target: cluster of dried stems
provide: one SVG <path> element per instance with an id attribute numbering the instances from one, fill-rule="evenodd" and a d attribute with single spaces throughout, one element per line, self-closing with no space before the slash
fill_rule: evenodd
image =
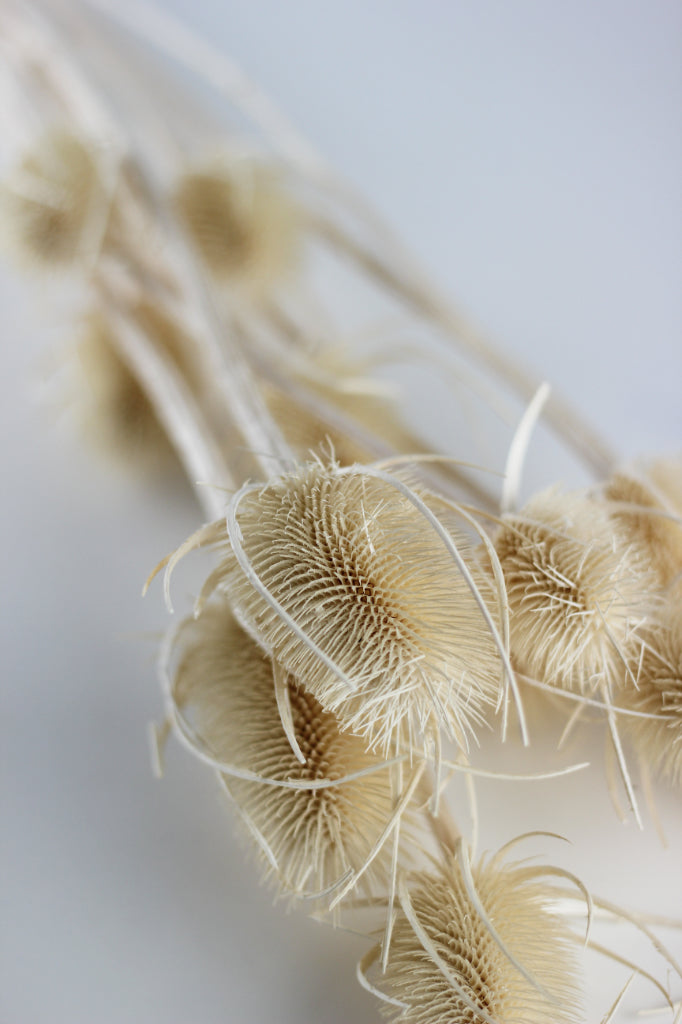
<path id="1" fill-rule="evenodd" d="M 224 60 L 147 8 L 139 8 L 137 27 L 165 45 L 168 55 L 200 66 L 241 119 L 209 153 L 191 123 L 172 122 L 135 78 L 134 64 L 121 76 L 117 46 L 89 9 L 55 1 L 39 6 L 5 4 L 0 21 L 2 56 L 25 106 L 16 119 L 33 137 L 16 136 L 16 157 L 0 189 L 3 237 L 11 254 L 45 276 L 72 280 L 83 308 L 69 355 L 80 385 L 78 408 L 88 435 L 146 473 L 186 471 L 209 520 L 165 562 L 167 593 L 175 563 L 196 547 L 213 547 L 219 556 L 190 616 L 167 635 L 160 661 L 167 708 L 158 753 L 169 730 L 216 772 L 278 893 L 335 923 L 350 919 L 374 940 L 357 973 L 391 1020 L 423 1024 L 578 1021 L 581 1001 L 577 948 L 581 941 L 627 965 L 627 957 L 592 942 L 589 925 L 594 906 L 626 918 L 561 868 L 510 858 L 508 848 L 480 858 L 453 822 L 442 790 L 451 774 L 492 775 L 469 763 L 482 727 L 493 727 L 504 738 L 512 722 L 529 739 L 523 704 L 535 691 L 567 713 L 567 730 L 594 713 L 602 716 L 633 816 L 642 824 L 630 767 L 682 785 L 682 466 L 670 460 L 618 471 L 605 447 L 567 408 L 471 329 L 425 281 L 382 226 Z M 318 293 L 309 267 L 326 259 L 474 361 L 492 381 L 529 403 L 512 442 L 501 496 L 472 465 L 437 452 L 412 432 L 371 364 L 340 344 L 343 333 Z M 518 480 L 531 427 L 541 413 L 595 475 L 595 486 L 571 494 L 550 487 L 517 509 Z M 646 974 L 670 1007 L 682 979 L 679 967 L 640 917 L 631 916 L 678 979 L 672 985 Z M 566 898 L 585 900 L 587 939 L 573 930 Z M 123 78 L 136 98 L 136 131 L 120 107 Z"/>

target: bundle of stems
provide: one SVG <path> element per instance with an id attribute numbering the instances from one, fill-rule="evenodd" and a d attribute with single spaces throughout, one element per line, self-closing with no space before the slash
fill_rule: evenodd
<path id="1" fill-rule="evenodd" d="M 1 56 L 18 87 L 7 139 L 15 157 L 0 190 L 3 237 L 19 263 L 72 285 L 80 322 L 69 355 L 81 392 L 74 405 L 90 436 L 127 466 L 158 474 L 184 471 L 208 520 L 161 563 L 168 607 L 176 564 L 199 547 L 218 556 L 190 614 L 167 633 L 159 658 L 166 716 L 154 735 L 159 771 L 170 732 L 215 773 L 276 894 L 301 910 L 362 932 L 370 941 L 357 973 L 388 1019 L 419 1024 L 581 1020 L 580 945 L 620 963 L 632 976 L 610 999 L 605 1021 L 614 1018 L 637 974 L 678 1021 L 682 971 L 645 916 L 598 898 L 565 867 L 519 859 L 522 835 L 491 855 L 478 853 L 475 782 L 483 775 L 509 788 L 526 773 L 498 773 L 475 762 L 483 729 L 527 743 L 553 719 L 565 724 L 562 740 L 586 721 L 601 721 L 607 742 L 606 777 L 617 813 L 645 827 L 635 775 L 649 795 L 651 774 L 682 784 L 682 465 L 671 460 L 618 469 L 608 447 L 567 404 L 496 348 L 435 290 L 388 230 L 225 59 L 153 8 L 119 9 L 113 24 L 87 4 L 46 0 L 36 5 L 7 2 L 0 13 Z M 462 420 L 457 445 L 438 451 L 409 424 L 384 371 L 401 360 L 452 382 Z M 541 418 L 584 463 L 592 486 L 568 493 L 552 486 L 518 507 L 522 469 L 535 425 Z M 415 338 L 361 356 L 347 343 L 369 298 Z M 660 959 L 658 975 L 637 966 L 613 939 L 607 946 L 592 938 L 592 917 L 602 914 L 640 931 Z M 143 48 L 145 36 L 209 81 L 231 116 L 223 123 Z M 483 417 L 516 420 L 503 473 L 482 470 L 477 436 Z M 454 776 L 464 777 L 469 801 L 453 815 L 446 789 Z M 587 765 L 570 764 L 533 775 L 557 781 Z M 124 70 L 119 35 L 127 27 L 136 37 Z M 474 823 L 468 837 L 460 828 L 462 813 Z"/>

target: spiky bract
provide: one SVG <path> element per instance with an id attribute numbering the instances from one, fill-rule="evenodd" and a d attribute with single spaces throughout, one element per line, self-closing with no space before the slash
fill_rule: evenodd
<path id="1" fill-rule="evenodd" d="M 488 861 L 483 859 L 472 871 L 477 894 L 504 947 L 547 993 L 543 994 L 516 967 L 494 939 L 486 922 L 482 919 L 465 886 L 461 868 L 455 860 L 437 873 L 415 875 L 410 898 L 413 911 L 442 963 L 472 1003 L 499 1024 L 513 1021 L 517 1024 L 570 1024 L 580 1019 L 574 948 L 568 927 L 550 907 L 558 891 L 540 875 L 542 870 L 520 864 L 504 864 L 499 854 Z M 468 1005 L 420 940 L 402 909 L 394 928 L 387 968 L 379 983 L 383 992 L 407 1005 L 403 1010 L 386 1004 L 383 1011 L 390 1020 L 406 1024 L 483 1024 L 484 1018 Z"/>
<path id="2" fill-rule="evenodd" d="M 285 193 L 273 169 L 252 160 L 236 159 L 232 161 L 220 160 L 186 172 L 180 179 L 174 193 L 175 207 L 188 233 L 207 267 L 217 279 L 238 284 L 249 291 L 258 293 L 266 289 L 295 262 L 298 239 L 298 218 L 291 199 Z"/>
<path id="3" fill-rule="evenodd" d="M 410 730 L 413 736 L 442 727 L 463 746 L 497 696 L 501 672 L 496 644 L 469 586 L 440 535 L 409 499 L 392 485 L 357 466 L 348 471 L 314 461 L 245 495 L 236 515 L 246 556 L 265 589 L 303 633 L 293 631 L 230 555 L 213 581 L 226 587 L 248 626 L 286 669 L 301 679 L 326 709 L 336 712 L 345 727 L 364 737 L 372 748 L 386 752 Z M 451 529 L 450 533 L 477 584 L 493 606 L 491 586 L 475 562 L 469 543 Z M 327 664 L 309 644 L 309 640 L 328 658 Z"/>
<path id="4" fill-rule="evenodd" d="M 84 235 L 100 195 L 99 171 L 93 148 L 72 132 L 56 129 L 44 136 L 33 149 L 26 153 L 8 181 L 0 188 L 0 208 L 3 227 L 18 256 L 27 262 L 47 266 L 67 265 L 82 254 Z"/>
<path id="5" fill-rule="evenodd" d="M 340 730 L 336 716 L 324 710 L 310 693 L 291 679 L 287 680 L 295 737 L 307 763 L 301 764 L 294 754 L 283 729 L 275 695 L 272 662 L 236 622 L 225 599 L 216 599 L 207 605 L 197 620 L 188 620 L 178 636 L 177 668 L 173 676 L 176 703 L 191 715 L 203 744 L 217 759 L 277 781 L 302 782 L 339 780 L 350 774 L 381 766 L 381 760 L 367 751 L 361 739 Z M 230 792 L 264 838 L 278 863 L 277 879 L 284 892 L 321 891 L 339 880 L 349 870 L 358 871 L 390 818 L 394 802 L 389 769 L 382 769 L 339 785 L 312 791 L 301 788 L 286 788 L 225 776 Z M 381 851 L 363 877 L 362 885 L 367 893 L 386 883 L 388 853 Z"/>
<path id="6" fill-rule="evenodd" d="M 642 552 L 627 543 L 619 533 L 604 504 L 581 494 L 562 494 L 555 488 L 536 495 L 519 514 L 506 516 L 494 542 L 502 566 L 509 599 L 512 655 L 519 670 L 545 682 L 585 693 L 593 691 L 602 683 L 613 684 L 623 681 L 623 666 L 635 666 L 641 646 L 639 629 L 651 605 L 654 581 Z"/>

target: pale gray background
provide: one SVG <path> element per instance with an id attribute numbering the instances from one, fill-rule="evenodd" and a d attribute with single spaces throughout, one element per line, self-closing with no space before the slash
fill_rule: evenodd
<path id="1" fill-rule="evenodd" d="M 4 273 L 0 281 L 3 332 L 1 388 L 3 539 L 3 756 L 0 1017 L 2 1024 L 290 1022 L 298 1024 L 368 1024 L 379 1016 L 352 978 L 361 945 L 272 906 L 236 841 L 211 779 L 171 744 L 166 781 L 152 780 L 144 727 L 161 709 L 153 671 L 154 637 L 167 622 L 158 586 L 143 603 L 139 588 L 150 567 L 198 523 L 193 501 L 136 489 L 97 466 L 37 402 L 34 387 L 47 337 L 32 291 Z M 679 132 L 682 7 L 671 0 L 535 2 L 235 2 L 171 0 L 166 4 L 239 59 L 328 158 L 393 221 L 438 279 L 495 335 L 570 394 L 624 455 L 682 447 L 680 325 L 682 143 Z M 522 821 L 498 788 L 483 789 L 487 846 L 532 827 L 560 830 L 577 840 L 573 852 L 546 851 L 581 873 L 592 887 L 635 906 L 681 914 L 679 802 L 660 794 L 660 811 L 669 820 L 670 850 L 661 852 L 650 825 L 644 838 L 617 822 L 602 787 L 575 781 L 529 790 Z M 599 1021 L 615 988 L 597 980 L 585 1019 Z M 638 984 L 631 1004 L 657 998 Z"/>

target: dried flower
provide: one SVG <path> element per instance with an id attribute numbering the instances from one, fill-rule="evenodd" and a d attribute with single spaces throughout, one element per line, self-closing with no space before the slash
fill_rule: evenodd
<path id="1" fill-rule="evenodd" d="M 677 787 L 682 786 L 682 606 L 673 602 L 662 617 L 662 621 L 647 636 L 637 677 L 637 686 L 630 684 L 621 693 L 619 703 L 628 709 L 661 717 L 655 718 L 637 718 L 625 716 L 623 720 L 643 762 L 657 774 L 667 779 Z"/>
<path id="2" fill-rule="evenodd" d="M 246 625 L 285 669 L 301 680 L 324 708 L 337 714 L 344 727 L 365 738 L 371 747 L 387 752 L 392 745 L 415 739 L 415 731 L 436 736 L 440 727 L 463 746 L 499 694 L 501 667 L 493 617 L 483 598 L 493 605 L 494 590 L 475 560 L 469 542 L 456 532 L 451 522 L 437 520 L 420 495 L 399 479 L 359 465 L 344 469 L 314 461 L 265 485 L 244 488 L 236 497 L 227 518 L 231 550 L 208 584 L 226 588 Z"/>
<path id="3" fill-rule="evenodd" d="M 641 644 L 639 629 L 651 605 L 654 580 L 641 552 L 624 542 L 604 504 L 579 493 L 563 495 L 555 488 L 536 495 L 519 514 L 506 516 L 494 540 L 504 574 L 510 606 L 511 648 L 516 666 L 526 674 L 551 684 L 585 693 L 594 691 L 602 684 L 612 685 L 623 680 L 623 666 L 636 666 Z"/>
<path id="4" fill-rule="evenodd" d="M 76 351 L 85 387 L 79 395 L 80 416 L 86 437 L 129 465 L 131 461 L 142 468 L 164 470 L 177 465 L 174 451 L 146 393 L 120 355 L 112 327 L 103 313 L 95 312 L 85 318 L 80 336 L 76 344 Z M 193 381 L 192 343 L 161 308 L 150 302 L 140 302 L 131 315 L 135 323 L 176 366 L 180 367 L 186 380 Z"/>
<path id="5" fill-rule="evenodd" d="M 559 891 L 543 877 L 544 869 L 523 864 L 504 864 L 500 852 L 489 860 L 483 858 L 472 871 L 461 858 L 454 858 L 436 874 L 419 873 L 413 877 L 411 888 L 401 885 L 401 910 L 395 924 L 387 967 L 380 983 L 382 992 L 400 1006 L 386 1002 L 383 1010 L 389 1019 L 407 1024 L 487 1024 L 513 1020 L 519 1024 L 569 1024 L 580 1019 L 576 961 L 570 929 L 551 906 Z"/>
<path id="6" fill-rule="evenodd" d="M 605 498 L 615 503 L 612 514 L 622 530 L 632 542 L 642 547 L 663 585 L 668 585 L 682 573 L 682 464 L 671 460 L 657 460 L 640 476 L 633 471 L 614 474 L 605 487 Z"/>
<path id="7" fill-rule="evenodd" d="M 298 237 L 298 218 L 291 200 L 285 193 L 273 169 L 253 160 L 223 160 L 187 172 L 180 178 L 174 193 L 175 208 L 204 262 L 216 279 L 236 284 L 250 292 L 258 294 L 268 290 L 273 282 L 292 266 L 295 259 Z"/>
<path id="8" fill-rule="evenodd" d="M 177 706 L 192 716 L 199 750 L 226 764 L 223 779 L 258 842 L 266 865 L 275 870 L 281 888 L 287 893 L 322 892 L 362 870 L 376 843 L 381 845 L 362 878 L 360 883 L 368 893 L 385 884 L 390 864 L 380 837 L 394 813 L 396 803 L 390 771 L 377 756 L 368 752 L 360 739 L 341 728 L 335 714 L 323 710 L 316 698 L 285 673 L 273 679 L 273 663 L 235 621 L 227 601 L 220 599 L 209 603 L 197 620 L 187 620 L 176 637 L 177 661 L 171 690 Z M 290 709 L 293 735 L 299 752 L 298 758 L 283 728 L 276 691 L 279 681 Z"/>
<path id="9" fill-rule="evenodd" d="M 18 256 L 28 262 L 49 266 L 70 264 L 82 254 L 86 232 L 101 197 L 98 166 L 93 147 L 71 132 L 58 129 L 48 133 L 38 141 L 33 149 L 25 154 L 9 179 L 0 188 L 0 219 Z"/>

